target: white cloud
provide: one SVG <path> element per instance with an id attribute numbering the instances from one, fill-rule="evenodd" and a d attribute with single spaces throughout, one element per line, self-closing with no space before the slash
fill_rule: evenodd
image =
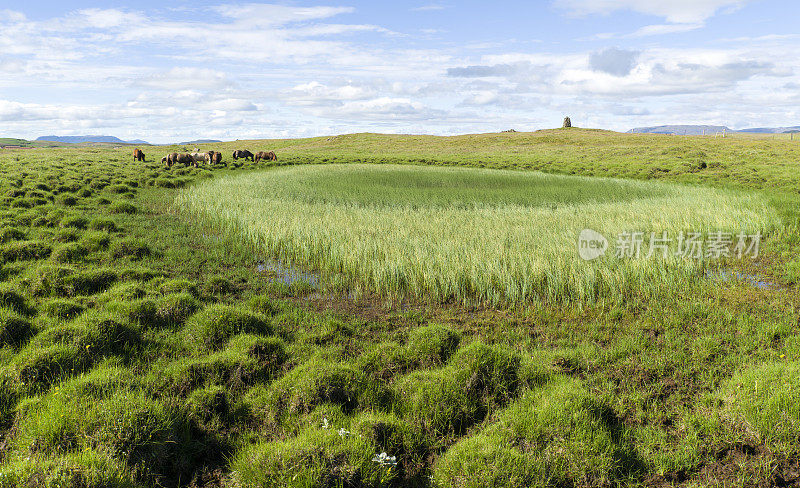
<path id="1" fill-rule="evenodd" d="M 623 50 L 615 48 L 610 48 L 594 53 L 590 57 L 589 62 L 592 70 L 604 72 L 616 76 L 625 76 L 629 74 L 636 65 L 636 60 L 641 52 L 635 51 Z"/>
<path id="2" fill-rule="evenodd" d="M 411 11 L 419 11 L 417 12 L 426 11 L 435 11 L 444 10 L 445 8 L 444 6 L 437 4 L 427 4 L 429 5 L 425 5 L 417 7 L 411 9 Z"/>
<path id="3" fill-rule="evenodd" d="M 294 22 L 299 22 L 322 19 L 356 11 L 351 7 L 329 7 L 325 6 L 313 7 L 293 7 L 281 5 L 265 4 L 257 4 L 253 3 L 241 5 L 224 5 L 218 6 L 213 9 L 225 17 L 231 18 L 252 28 L 281 25 Z"/>
<path id="4" fill-rule="evenodd" d="M 686 32 L 704 27 L 704 23 L 683 23 L 681 24 L 658 24 L 643 26 L 627 36 L 628 37 L 641 37 Z"/>
<path id="5" fill-rule="evenodd" d="M 152 74 L 146 77 L 140 78 L 133 82 L 133 85 L 137 87 L 150 88 L 160 90 L 183 90 L 194 89 L 217 90 L 232 86 L 232 82 L 227 77 L 224 73 L 210 69 L 191 67 L 176 67 L 164 72 Z"/>
<path id="6" fill-rule="evenodd" d="M 739 8 L 745 5 L 749 0 L 556 0 L 554 4 L 577 15 L 600 14 L 607 14 L 619 10 L 630 10 L 649 15 L 661 17 L 671 23 L 686 24 L 694 24 L 701 23 L 708 19 L 721 9 Z"/>

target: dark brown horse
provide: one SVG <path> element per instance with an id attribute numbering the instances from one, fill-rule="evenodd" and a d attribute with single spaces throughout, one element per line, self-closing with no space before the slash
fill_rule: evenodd
<path id="1" fill-rule="evenodd" d="M 242 158 L 246 160 L 248 159 L 252 161 L 254 160 L 254 154 L 247 150 L 235 150 L 233 153 L 233 159 L 236 160 Z"/>
<path id="2" fill-rule="evenodd" d="M 144 152 L 137 148 L 133 149 L 133 157 L 134 161 L 145 161 L 145 156 Z"/>
<path id="3" fill-rule="evenodd" d="M 206 163 L 214 165 L 224 164 L 222 165 L 227 166 L 227 164 L 222 161 L 222 153 L 217 151 L 208 151 L 206 159 Z"/>

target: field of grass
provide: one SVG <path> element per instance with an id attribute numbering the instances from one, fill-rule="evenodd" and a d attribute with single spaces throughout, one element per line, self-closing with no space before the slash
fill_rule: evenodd
<path id="1" fill-rule="evenodd" d="M 766 138 L 714 138 L 623 135 L 599 131 L 567 130 L 453 137 L 355 135 L 288 141 L 243 141 L 203 146 L 222 150 L 229 163 L 231 149 L 276 150 L 279 162 L 223 169 L 161 168 L 158 154 L 182 147 L 144 148 L 150 162 L 132 162 L 129 148 L 66 147 L 0 150 L 0 487 L 296 487 L 761 486 L 791 485 L 800 482 L 800 389 L 800 166 L 796 142 Z M 438 228 L 425 219 L 447 215 L 469 220 L 478 214 L 505 219 L 517 207 L 525 220 L 551 212 L 563 217 L 558 226 L 598 222 L 615 231 L 614 207 L 624 217 L 639 205 L 650 227 L 680 228 L 695 224 L 761 228 L 766 231 L 758 259 L 724 261 L 725 279 L 697 276 L 659 293 L 632 293 L 623 300 L 532 300 L 528 307 L 465 306 L 457 300 L 386 307 L 381 292 L 352 298 L 301 283 L 287 284 L 262 270 L 266 225 L 275 220 L 298 226 L 300 216 L 310 219 L 309 237 L 346 232 L 348 226 L 318 213 L 327 208 L 336 219 L 373 217 L 372 228 L 387 230 L 398 216 L 422 228 Z M 653 202 L 662 199 L 696 203 L 689 210 L 656 211 Z M 553 173 L 626 178 L 602 181 L 558 177 Z M 384 163 L 375 167 L 307 165 L 303 163 Z M 250 209 L 261 212 L 260 224 L 247 216 Z M 475 233 L 471 248 L 487 246 Z M 364 274 L 353 274 L 353 282 L 369 283 Z M 532 222 L 551 233 L 561 227 Z M 427 260 L 435 248 L 421 242 Z"/>
<path id="2" fill-rule="evenodd" d="M 406 296 L 438 303 L 450 301 L 507 306 L 533 301 L 590 302 L 600 298 L 624 301 L 638 295 L 650 295 L 654 288 L 670 290 L 686 286 L 687 281 L 704 279 L 705 263 L 690 259 L 663 259 L 663 253 L 651 259 L 617 259 L 612 248 L 603 259 L 586 263 L 578 256 L 577 243 L 581 229 L 592 229 L 612 239 L 624 231 L 677 235 L 682 232 L 723 230 L 734 234 L 770 231 L 779 224 L 778 215 L 761 195 L 650 182 L 549 175 L 536 172 L 357 164 L 351 165 L 298 166 L 213 180 L 183 192 L 177 202 L 203 219 L 249 240 L 267 256 L 345 277 L 336 283 L 361 286 L 382 295 L 402 298 Z"/>

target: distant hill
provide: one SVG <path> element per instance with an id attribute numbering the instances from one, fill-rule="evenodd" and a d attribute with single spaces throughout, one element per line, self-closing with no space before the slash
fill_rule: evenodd
<path id="1" fill-rule="evenodd" d="M 150 144 L 145 141 L 138 139 L 129 141 L 125 141 L 113 136 L 96 135 L 74 136 L 53 136 L 43 136 L 36 139 L 36 141 L 48 141 L 66 143 L 101 143 L 124 144 Z"/>
<path id="2" fill-rule="evenodd" d="M 762 133 L 781 133 L 796 132 L 800 130 L 800 126 L 794 126 L 790 127 L 764 128 L 750 128 L 738 130 L 737 132 Z"/>
<path id="3" fill-rule="evenodd" d="M 628 131 L 628 133 L 640 133 L 663 134 L 694 135 L 713 134 L 719 132 L 734 132 L 733 130 L 725 126 L 703 125 L 664 125 L 660 126 L 635 128 Z"/>
<path id="4" fill-rule="evenodd" d="M 702 125 L 662 125 L 664 126 L 643 127 L 631 129 L 628 133 L 674 134 L 681 135 L 694 135 L 711 134 L 725 132 L 758 133 L 772 134 L 796 132 L 800 131 L 800 126 L 765 128 L 756 128 L 732 129 L 726 126 Z"/>
<path id="5" fill-rule="evenodd" d="M 208 143 L 219 143 L 223 142 L 219 140 L 203 139 L 199 139 L 197 140 L 191 141 L 178 143 L 178 145 L 201 144 Z"/>

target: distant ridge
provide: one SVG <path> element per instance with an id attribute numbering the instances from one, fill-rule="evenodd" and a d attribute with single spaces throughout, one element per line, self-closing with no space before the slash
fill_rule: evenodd
<path id="1" fill-rule="evenodd" d="M 674 134 L 681 135 L 694 135 L 711 134 L 725 132 L 756 133 L 765 133 L 769 134 L 795 132 L 800 131 L 800 126 L 781 127 L 769 128 L 756 128 L 732 129 L 726 126 L 706 125 L 664 125 L 660 126 L 634 128 L 628 131 L 628 133 Z"/>
<path id="2" fill-rule="evenodd" d="M 694 135 L 713 134 L 719 132 L 736 132 L 726 126 L 704 125 L 662 125 L 664 126 L 659 126 L 635 128 L 628 131 L 628 133 L 640 133 L 663 134 Z"/>
<path id="3" fill-rule="evenodd" d="M 203 139 L 200 139 L 192 141 L 178 143 L 178 145 L 200 144 L 207 143 L 219 143 L 223 142 L 221 140 Z"/>
<path id="4" fill-rule="evenodd" d="M 52 135 L 50 136 L 43 136 L 36 139 L 38 141 L 45 141 L 65 143 L 105 143 L 128 144 L 149 144 L 148 142 L 138 139 L 129 141 L 125 141 L 113 136 L 95 135 L 73 136 L 58 136 Z"/>

